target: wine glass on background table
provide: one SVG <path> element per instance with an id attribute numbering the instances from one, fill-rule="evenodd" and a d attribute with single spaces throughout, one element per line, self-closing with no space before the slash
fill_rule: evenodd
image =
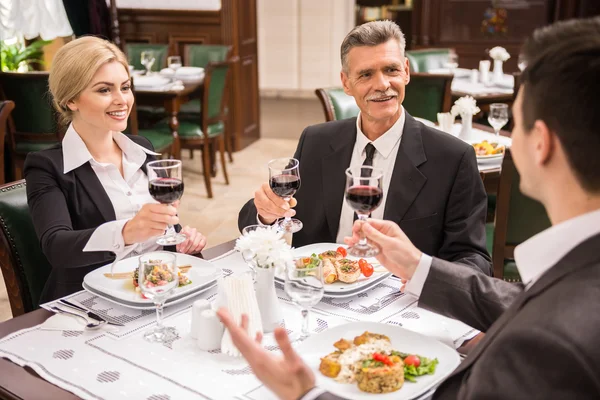
<path id="1" fill-rule="evenodd" d="M 494 103 L 490 105 L 490 111 L 488 117 L 488 121 L 493 128 L 497 137 L 502 127 L 504 127 L 507 123 L 509 118 L 508 115 L 508 105 L 503 103 Z"/>
<path id="2" fill-rule="evenodd" d="M 178 69 L 182 67 L 182 61 L 180 56 L 171 56 L 169 57 L 168 58 L 168 68 L 172 70 L 173 70 L 173 74 L 174 80 Z"/>
<path id="3" fill-rule="evenodd" d="M 294 304 L 298 305 L 301 309 L 302 317 L 302 329 L 300 334 L 294 335 L 289 339 L 292 341 L 300 341 L 305 339 L 310 335 L 309 322 L 309 313 L 311 308 L 320 302 L 324 294 L 324 287 L 322 261 L 318 260 L 317 265 L 310 268 L 298 268 L 294 265 L 286 267 L 286 274 L 285 278 L 284 289 Z"/>
<path id="4" fill-rule="evenodd" d="M 346 169 L 346 186 L 345 199 L 353 210 L 357 213 L 358 219 L 364 223 L 372 212 L 381 204 L 383 197 L 383 189 L 382 185 L 383 169 L 368 166 L 359 166 Z M 376 256 L 380 252 L 377 248 L 369 244 L 363 234 L 359 242 L 347 250 L 348 254 L 358 257 L 365 258 Z"/>
<path id="5" fill-rule="evenodd" d="M 270 187 L 276 195 L 282 198 L 289 203 L 291 199 L 300 187 L 301 183 L 299 169 L 299 160 L 292 158 L 281 158 L 272 160 L 268 163 Z M 294 233 L 300 231 L 303 226 L 302 222 L 297 219 L 293 219 L 289 217 L 285 217 L 279 224 L 280 229 Z"/>
<path id="6" fill-rule="evenodd" d="M 458 62 L 458 55 L 453 51 L 452 51 L 448 53 L 448 58 L 446 64 L 446 68 L 448 68 L 450 74 L 454 74 L 459 65 Z"/>
<path id="7" fill-rule="evenodd" d="M 156 59 L 153 51 L 142 51 L 141 54 L 141 64 L 145 67 L 146 71 L 146 75 L 150 75 L 150 72 L 153 65 Z"/>
<path id="8" fill-rule="evenodd" d="M 177 331 L 172 327 L 166 327 L 162 325 L 163 307 L 169 295 L 178 285 L 178 269 L 176 263 L 176 255 L 172 253 L 159 251 L 145 254 L 139 257 L 139 265 L 137 273 L 138 277 L 138 284 L 142 294 L 147 298 L 153 301 L 156 306 L 157 323 L 154 329 L 149 331 L 144 334 L 144 338 L 148 341 L 162 343 L 170 341 L 177 337 Z"/>
<path id="9" fill-rule="evenodd" d="M 183 197 L 184 185 L 182 178 L 182 161 L 169 159 L 168 160 L 160 160 L 149 162 L 147 165 L 149 185 L 149 192 L 153 199 L 163 204 L 171 204 Z M 184 234 L 175 232 L 174 227 L 170 223 L 164 235 L 157 238 L 157 243 L 164 246 L 176 245 L 188 239 Z"/>

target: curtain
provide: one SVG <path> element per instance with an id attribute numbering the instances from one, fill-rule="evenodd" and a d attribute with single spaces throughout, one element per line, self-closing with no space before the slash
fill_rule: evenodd
<path id="1" fill-rule="evenodd" d="M 26 39 L 33 39 L 39 36 L 45 40 L 51 40 L 57 37 L 71 36 L 73 33 L 65 12 L 65 9 L 61 0 L 0 0 L 0 40 L 4 40 L 16 37 L 23 37 Z"/>
<path id="2" fill-rule="evenodd" d="M 107 39 L 111 39 L 110 30 L 110 15 L 106 0 L 62 0 L 69 21 L 73 29 L 75 36 L 92 35 L 103 37 Z"/>

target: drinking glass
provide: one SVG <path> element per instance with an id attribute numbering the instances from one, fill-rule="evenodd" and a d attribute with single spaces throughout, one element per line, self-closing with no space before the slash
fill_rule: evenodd
<path id="1" fill-rule="evenodd" d="M 147 165 L 150 195 L 158 202 L 164 204 L 171 204 L 183 197 L 184 185 L 182 178 L 182 162 L 179 160 L 169 160 L 160 160 L 149 162 Z M 164 235 L 157 238 L 157 243 L 164 246 L 176 245 L 188 239 L 184 234 L 175 232 L 174 228 L 170 223 Z"/>
<path id="2" fill-rule="evenodd" d="M 494 103 L 490 105 L 490 111 L 488 117 L 488 121 L 494 129 L 496 136 L 499 136 L 500 129 L 507 124 L 508 120 L 508 105 L 501 103 Z"/>
<path id="3" fill-rule="evenodd" d="M 170 68 L 174 73 L 174 78 L 175 76 L 177 71 L 182 65 L 181 57 L 179 56 L 169 56 L 167 62 L 168 60 L 168 68 Z"/>
<path id="4" fill-rule="evenodd" d="M 448 55 L 448 59 L 446 65 L 446 66 L 449 70 L 449 74 L 454 74 L 456 69 L 457 67 L 458 69 L 458 55 L 454 52 L 450 52 Z"/>
<path id="5" fill-rule="evenodd" d="M 364 223 L 368 217 L 380 204 L 383 198 L 383 189 L 382 185 L 383 169 L 368 166 L 359 166 L 346 169 L 346 186 L 345 199 L 351 207 L 357 214 L 360 221 Z M 370 245 L 367 241 L 363 234 L 359 242 L 347 250 L 348 254 L 362 258 L 373 257 L 379 253 L 378 248 Z"/>
<path id="6" fill-rule="evenodd" d="M 282 198 L 289 203 L 290 200 L 299 189 L 301 184 L 299 169 L 299 160 L 292 158 L 281 158 L 272 160 L 268 163 L 270 187 L 276 195 Z M 279 224 L 280 229 L 294 233 L 300 231 L 303 226 L 302 222 L 297 219 L 293 219 L 289 217 L 285 217 Z"/>
<path id="7" fill-rule="evenodd" d="M 311 308 L 320 302 L 324 294 L 324 287 L 322 261 L 320 259 L 316 267 L 308 268 L 298 268 L 294 265 L 291 265 L 286 268 L 286 273 L 284 287 L 285 291 L 291 299 L 293 303 L 300 307 L 303 321 L 301 333 L 290 338 L 291 341 L 300 341 L 305 339 L 310 336 L 309 323 L 309 313 Z"/>
<path id="8" fill-rule="evenodd" d="M 146 69 L 146 75 L 149 75 L 152 67 L 155 61 L 155 56 L 153 51 L 142 51 L 141 54 L 141 63 Z"/>
<path id="9" fill-rule="evenodd" d="M 172 253 L 159 251 L 145 254 L 139 257 L 138 278 L 138 284 L 142 294 L 147 298 L 152 300 L 156 307 L 156 314 L 157 320 L 155 328 L 145 333 L 143 338 L 149 341 L 161 343 L 171 341 L 178 336 L 176 329 L 172 327 L 165 327 L 162 322 L 163 310 L 163 306 L 169 295 L 178 285 L 178 269 L 176 263 L 176 255 Z"/>
<path id="10" fill-rule="evenodd" d="M 519 54 L 518 59 L 518 67 L 521 72 L 522 72 L 526 69 L 527 65 L 527 62 L 525 57 L 523 54 Z"/>

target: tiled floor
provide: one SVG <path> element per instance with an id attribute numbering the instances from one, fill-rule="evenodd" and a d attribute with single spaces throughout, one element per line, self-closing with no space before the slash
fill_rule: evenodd
<path id="1" fill-rule="evenodd" d="M 213 181 L 214 198 L 209 200 L 206 196 L 204 184 L 201 173 L 200 158 L 199 154 L 190 161 L 188 151 L 182 155 L 184 162 L 184 177 L 186 185 L 181 207 L 181 223 L 196 227 L 208 237 L 208 247 L 233 239 L 238 235 L 237 222 L 238 211 L 245 202 L 252 197 L 253 193 L 268 177 L 266 163 L 273 158 L 293 155 L 297 141 L 304 127 L 324 121 L 321 105 L 316 99 L 312 100 L 274 99 L 264 99 L 261 103 L 261 139 L 245 149 L 234 154 L 234 164 L 227 164 L 231 184 L 226 186 L 220 172 Z M 12 317 L 3 280 L 0 280 L 0 322 Z"/>

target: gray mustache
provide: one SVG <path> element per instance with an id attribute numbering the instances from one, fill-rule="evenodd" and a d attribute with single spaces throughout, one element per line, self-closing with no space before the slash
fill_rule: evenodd
<path id="1" fill-rule="evenodd" d="M 389 90 L 384 93 L 380 93 L 374 96 L 371 96 L 367 98 L 368 101 L 373 100 L 377 100 L 388 97 L 393 96 L 398 96 L 398 93 L 394 90 Z"/>

